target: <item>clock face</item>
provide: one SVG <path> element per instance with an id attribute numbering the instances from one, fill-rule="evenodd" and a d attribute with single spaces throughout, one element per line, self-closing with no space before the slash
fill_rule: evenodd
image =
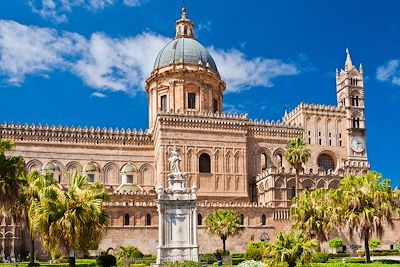
<path id="1" fill-rule="evenodd" d="M 364 151 L 365 149 L 365 141 L 363 137 L 359 136 L 354 136 L 356 137 L 352 137 L 350 143 L 352 149 L 356 152 L 360 153 Z"/>

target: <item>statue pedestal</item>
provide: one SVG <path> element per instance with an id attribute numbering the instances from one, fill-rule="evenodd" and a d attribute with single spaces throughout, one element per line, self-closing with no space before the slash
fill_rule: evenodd
<path id="1" fill-rule="evenodd" d="M 198 261 L 197 226 L 197 194 L 196 196 L 197 187 L 186 188 L 187 173 L 175 173 L 169 174 L 168 184 L 168 188 L 165 189 L 161 187 L 157 188 L 157 192 L 158 196 L 157 203 L 159 215 L 159 245 L 157 249 L 157 265 L 166 262 Z"/>

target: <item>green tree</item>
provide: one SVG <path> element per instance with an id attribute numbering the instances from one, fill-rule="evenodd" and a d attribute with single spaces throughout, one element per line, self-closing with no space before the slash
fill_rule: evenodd
<path id="1" fill-rule="evenodd" d="M 334 219 L 338 227 L 347 227 L 349 231 L 350 236 L 354 236 L 354 232 L 358 232 L 360 239 L 364 241 L 364 247 L 365 251 L 366 263 L 370 263 L 369 238 L 375 233 L 381 239 L 386 225 L 393 226 L 392 218 L 397 203 L 396 196 L 393 190 L 389 179 L 383 179 L 382 175 L 375 172 L 371 172 L 362 176 L 347 176 L 341 181 L 337 190 L 331 190 L 329 197 L 331 201 L 331 215 Z"/>
<path id="2" fill-rule="evenodd" d="M 25 170 L 24 162 L 22 157 L 18 156 L 6 156 L 5 152 L 13 149 L 15 145 L 12 141 L 4 140 L 0 139 L 0 211 L 2 210 L 8 212 L 17 202 L 19 198 L 21 184 L 20 177 L 24 174 Z"/>
<path id="3" fill-rule="evenodd" d="M 209 233 L 214 235 L 218 235 L 221 239 L 223 243 L 223 251 L 226 252 L 226 241 L 228 237 L 238 236 L 242 233 L 243 229 L 241 226 L 241 219 L 239 215 L 235 211 L 231 210 L 218 210 L 207 215 L 206 222 L 206 228 Z"/>
<path id="4" fill-rule="evenodd" d="M 283 263 L 287 263 L 289 267 L 295 267 L 297 263 L 304 264 L 311 261 L 314 254 L 319 248 L 319 242 L 315 239 L 309 239 L 303 232 L 299 231 L 290 231 L 286 232 L 281 232 L 276 235 L 275 242 L 271 243 L 266 243 L 265 248 L 265 254 L 266 258 L 263 260 L 270 266 L 278 266 Z"/>
<path id="5" fill-rule="evenodd" d="M 299 137 L 289 141 L 286 147 L 285 151 L 284 156 L 287 162 L 295 169 L 296 175 L 296 196 L 300 195 L 299 194 L 299 185 L 300 181 L 299 173 L 301 169 L 303 164 L 307 162 L 311 155 L 311 150 L 307 148 L 303 139 Z"/>
<path id="6" fill-rule="evenodd" d="M 75 176 L 68 190 L 62 190 L 56 186 L 50 186 L 40 192 L 39 199 L 33 201 L 30 210 L 30 217 L 32 228 L 40 233 L 43 242 L 44 248 L 49 251 L 58 248 L 70 254 L 70 266 L 75 266 L 75 251 L 79 246 L 84 252 L 88 247 L 91 240 L 99 239 L 101 235 L 108 223 L 108 217 L 103 206 L 103 202 L 110 199 L 103 186 L 98 183 L 87 185 L 87 178 L 84 176 Z"/>
<path id="7" fill-rule="evenodd" d="M 291 212 L 291 219 L 293 222 L 293 228 L 302 231 L 310 238 L 316 238 L 320 241 L 326 241 L 328 233 L 332 230 L 334 226 L 332 221 L 330 220 L 329 209 L 326 197 L 326 189 L 321 188 L 314 191 L 310 192 L 306 189 L 299 198 L 294 199 L 290 212 Z"/>
<path id="8" fill-rule="evenodd" d="M 328 244 L 329 247 L 336 250 L 336 252 L 339 248 L 343 248 L 344 244 L 343 239 L 339 237 L 335 238 L 329 241 Z"/>

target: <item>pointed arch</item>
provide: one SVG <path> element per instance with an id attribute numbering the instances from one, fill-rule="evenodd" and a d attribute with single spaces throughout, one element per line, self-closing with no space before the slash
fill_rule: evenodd
<path id="1" fill-rule="evenodd" d="M 36 159 L 32 159 L 34 160 L 30 160 L 26 165 L 27 172 L 28 171 L 30 172 L 35 171 L 41 171 L 43 166 L 43 163 L 40 161 Z"/>
<path id="2" fill-rule="evenodd" d="M 243 173 L 243 169 L 244 159 L 243 155 L 241 151 L 237 151 L 235 154 L 234 158 L 235 164 L 235 172 L 236 174 Z"/>
<path id="3" fill-rule="evenodd" d="M 155 185 L 154 178 L 154 170 L 153 166 L 148 163 L 145 164 L 144 164 L 140 167 L 139 171 L 141 178 L 139 182 L 139 184 L 147 186 L 153 186 Z"/>
<path id="4" fill-rule="evenodd" d="M 217 149 L 214 154 L 214 172 L 217 173 L 222 173 L 223 171 L 223 159 L 221 150 Z"/>
<path id="5" fill-rule="evenodd" d="M 103 167 L 104 179 L 104 184 L 106 185 L 113 186 L 117 186 L 121 184 L 121 179 L 119 171 L 120 168 L 115 163 L 111 162 L 109 162 Z"/>
<path id="6" fill-rule="evenodd" d="M 233 171 L 232 168 L 232 154 L 231 150 L 228 150 L 226 154 L 225 155 L 225 172 L 227 173 L 231 173 Z"/>
<path id="7" fill-rule="evenodd" d="M 317 184 L 317 188 L 325 188 L 325 183 L 324 179 L 320 179 Z"/>
<path id="8" fill-rule="evenodd" d="M 71 175 L 76 175 L 74 174 L 80 175 L 82 171 L 82 166 L 76 161 L 72 161 L 66 164 L 66 173 L 69 173 Z"/>
<path id="9" fill-rule="evenodd" d="M 195 158 L 194 154 L 195 154 L 191 148 L 187 151 L 186 156 L 187 154 L 186 159 L 186 171 L 189 172 L 193 172 L 194 168 L 195 170 L 194 163 L 194 158 Z"/>

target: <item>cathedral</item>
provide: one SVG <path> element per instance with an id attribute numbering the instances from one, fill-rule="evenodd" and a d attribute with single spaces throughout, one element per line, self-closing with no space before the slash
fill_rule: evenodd
<path id="1" fill-rule="evenodd" d="M 200 253 L 212 252 L 221 247 L 221 239 L 206 233 L 204 224 L 207 214 L 219 209 L 232 209 L 240 214 L 244 232 L 240 237 L 227 239 L 227 248 L 233 252 L 243 252 L 250 241 L 271 240 L 277 232 L 291 228 L 289 217 L 291 200 L 296 194 L 295 171 L 285 160 L 284 155 L 286 144 L 295 137 L 302 137 L 311 151 L 311 157 L 300 172 L 299 190 L 337 187 L 340 180 L 347 174 L 360 175 L 369 171 L 370 165 L 367 158 L 363 68 L 354 66 L 348 50 L 344 68 L 336 71 L 337 106 L 301 103 L 292 111 L 284 114 L 282 122 L 266 121 L 249 118 L 246 114 L 225 114 L 222 109 L 226 86 L 212 57 L 205 47 L 198 42 L 194 34 L 194 26 L 183 7 L 181 17 L 176 23 L 176 36 L 159 52 L 145 86 L 148 97 L 149 126 L 147 130 L 84 128 L 38 125 L 19 125 L 4 123 L 0 125 L 0 138 L 13 140 L 17 147 L 9 154 L 23 156 L 28 171 L 36 170 L 52 174 L 55 180 L 62 186 L 68 187 L 71 175 L 75 173 L 86 175 L 89 183 L 100 181 L 110 193 L 112 200 L 106 205 L 110 218 L 110 224 L 99 246 L 99 251 L 112 247 L 117 249 L 121 246 L 135 246 L 147 254 L 155 254 L 158 243 L 158 217 L 155 188 L 166 184 L 170 168 L 168 151 L 172 145 L 178 148 L 182 159 L 181 170 L 188 173 L 189 186 L 197 185 L 199 202 L 197 217 Z M 20 225 L 11 219 L 0 217 L 0 256 L 17 255 L 27 249 L 26 235 Z M 396 235 L 386 234 L 382 243 L 388 246 L 396 242 Z M 348 247 L 360 243 L 358 239 L 345 241 Z"/>

